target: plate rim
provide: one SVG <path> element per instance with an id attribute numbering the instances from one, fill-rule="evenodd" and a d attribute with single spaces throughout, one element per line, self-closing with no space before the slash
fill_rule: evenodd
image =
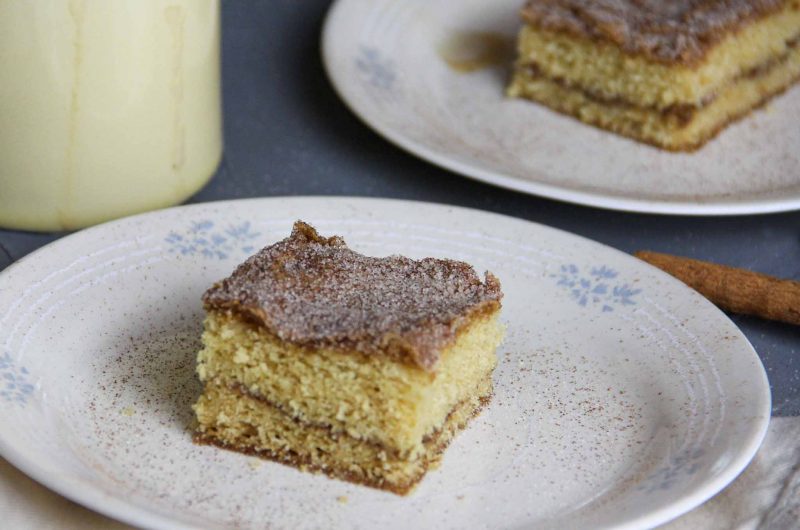
<path id="1" fill-rule="evenodd" d="M 741 355 L 749 355 L 760 368 L 754 376 L 763 391 L 757 398 L 763 402 L 763 410 L 753 422 L 745 444 L 734 459 L 728 464 L 725 472 L 695 488 L 691 493 L 653 511 L 612 527 L 619 530 L 659 526 L 687 513 L 719 493 L 739 476 L 755 456 L 766 435 L 771 418 L 772 395 L 768 377 L 763 363 L 747 337 L 726 314 L 701 295 L 680 281 L 646 262 L 639 263 L 663 281 L 686 291 L 687 296 L 694 297 L 716 313 L 723 323 L 730 325 L 732 331 L 743 344 Z M 40 254 L 53 251 L 52 247 L 67 246 L 75 239 L 87 237 L 119 224 L 181 211 L 201 210 L 208 208 L 231 207 L 243 203 L 300 201 L 307 202 L 335 200 L 347 203 L 378 204 L 388 202 L 399 204 L 456 210 L 464 213 L 503 218 L 531 225 L 591 244 L 609 252 L 634 260 L 634 256 L 608 245 L 562 229 L 505 214 L 443 203 L 392 198 L 314 195 L 277 196 L 222 200 L 182 205 L 123 217 L 68 234 L 39 248 L 16 261 L 0 272 L 0 282 L 4 281 L 8 272 L 36 260 Z M 5 439 L 4 433 L 0 429 L 0 456 L 30 478 L 54 492 L 93 511 L 134 526 L 143 526 L 151 528 L 195 528 L 167 515 L 147 509 L 108 492 L 76 476 L 53 475 L 33 460 L 28 458 Z"/>
<path id="2" fill-rule="evenodd" d="M 702 201 L 637 199 L 629 197 L 586 191 L 539 182 L 523 180 L 503 173 L 482 168 L 463 162 L 413 139 L 388 125 L 370 117 L 366 106 L 361 104 L 358 98 L 350 97 L 347 88 L 347 76 L 337 72 L 333 65 L 334 50 L 336 41 L 336 18 L 351 4 L 361 0 L 334 0 L 326 13 L 322 28 L 320 43 L 320 54 L 325 72 L 338 97 L 360 121 L 384 139 L 412 155 L 427 162 L 461 176 L 497 187 L 543 198 L 606 210 L 679 216 L 718 216 L 757 215 L 800 210 L 800 186 L 793 197 L 785 198 L 780 197 L 738 201 L 732 200 L 716 200 Z"/>

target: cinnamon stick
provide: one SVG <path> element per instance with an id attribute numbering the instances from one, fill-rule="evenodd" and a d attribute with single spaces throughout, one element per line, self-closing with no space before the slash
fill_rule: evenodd
<path id="1" fill-rule="evenodd" d="M 638 251 L 635 256 L 659 268 L 677 278 L 696 290 L 716 305 L 727 311 L 800 325 L 800 282 L 782 279 L 738 268 L 682 257 L 648 251 Z"/>

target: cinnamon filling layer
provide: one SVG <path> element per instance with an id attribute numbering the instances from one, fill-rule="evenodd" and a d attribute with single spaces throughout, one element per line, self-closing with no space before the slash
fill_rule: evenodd
<path id="1" fill-rule="evenodd" d="M 336 439 L 342 436 L 357 439 L 345 432 L 337 432 L 329 425 L 300 419 L 292 415 L 283 407 L 257 393 L 249 391 L 245 386 L 238 383 L 228 385 L 229 389 L 244 397 L 248 397 L 280 412 L 301 428 L 307 428 L 327 431 L 329 438 Z M 466 399 L 459 402 L 452 408 L 439 428 L 423 437 L 422 442 L 425 446 L 435 445 L 442 434 L 442 430 L 451 420 L 455 412 L 467 405 L 470 399 Z M 404 458 L 397 449 L 375 440 L 358 439 L 359 443 L 367 444 L 382 450 L 396 458 Z M 491 398 L 491 394 L 479 397 L 481 406 L 487 405 Z"/>
<path id="2" fill-rule="evenodd" d="M 766 75 L 773 69 L 787 62 L 794 50 L 800 47 L 800 33 L 786 42 L 787 50 L 783 53 L 774 57 L 739 74 L 721 88 L 703 98 L 699 104 L 676 104 L 663 108 L 659 108 L 655 106 L 641 106 L 622 97 L 608 97 L 589 88 L 577 85 L 560 76 L 548 76 L 543 73 L 539 65 L 533 61 L 521 65 L 532 79 L 545 79 L 558 85 L 565 90 L 577 91 L 587 99 L 595 103 L 604 105 L 640 109 L 660 114 L 665 119 L 673 118 L 682 126 L 691 122 L 695 114 L 714 102 L 728 87 L 741 81 L 755 79 Z"/>
<path id="3" fill-rule="evenodd" d="M 214 389 L 221 390 L 230 398 L 246 405 L 245 409 L 251 411 L 237 423 L 223 420 L 223 425 L 216 425 L 215 420 L 224 408 L 213 408 L 220 396 L 208 396 L 209 386 L 204 394 L 208 401 L 201 415 L 206 419 L 193 437 L 197 444 L 206 444 L 275 461 L 308 471 L 320 472 L 329 476 L 401 494 L 407 494 L 424 476 L 430 467 L 435 465 L 456 434 L 472 420 L 491 399 L 491 378 L 479 386 L 481 394 L 457 404 L 440 427 L 422 440 L 424 448 L 420 454 L 405 457 L 396 454 L 382 444 L 355 439 L 347 433 L 333 433 L 329 426 L 305 422 L 285 413 L 270 402 L 239 387 L 214 385 Z M 259 427 L 243 418 L 252 418 L 259 426 L 270 427 L 269 421 L 276 421 L 277 443 L 260 441 Z M 328 440 L 332 442 L 305 446 L 297 441 L 305 439 L 306 434 L 317 441 Z M 253 405 L 264 412 L 264 417 L 253 416 Z M 288 430 L 300 433 L 296 440 L 285 436 Z"/>

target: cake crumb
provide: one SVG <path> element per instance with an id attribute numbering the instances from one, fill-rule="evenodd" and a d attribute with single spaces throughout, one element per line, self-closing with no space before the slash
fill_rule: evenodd
<path id="1" fill-rule="evenodd" d="M 125 416 L 130 417 L 134 415 L 135 413 L 135 409 L 131 406 L 121 409 L 120 413 Z"/>
<path id="2" fill-rule="evenodd" d="M 348 498 L 348 497 L 344 495 L 339 495 L 341 496 L 337 496 L 336 500 L 341 504 L 347 504 L 349 499 Z"/>
<path id="3" fill-rule="evenodd" d="M 259 468 L 264 463 L 259 459 L 255 458 L 251 458 L 248 463 L 249 467 L 253 470 L 255 470 Z"/>

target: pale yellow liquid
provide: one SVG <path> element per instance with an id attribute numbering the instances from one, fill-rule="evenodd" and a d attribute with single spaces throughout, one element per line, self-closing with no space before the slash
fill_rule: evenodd
<path id="1" fill-rule="evenodd" d="M 0 0 L 0 227 L 36 230 L 73 229 L 113 218 L 182 202 L 206 183 L 217 167 L 222 151 L 219 63 L 219 0 Z"/>

